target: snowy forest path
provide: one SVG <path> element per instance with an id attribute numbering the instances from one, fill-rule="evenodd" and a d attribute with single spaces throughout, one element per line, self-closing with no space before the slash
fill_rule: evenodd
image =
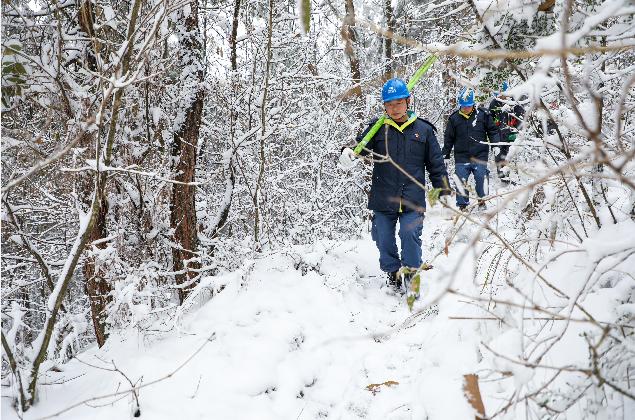
<path id="1" fill-rule="evenodd" d="M 201 286 L 220 291 L 211 300 L 182 317 L 177 328 L 170 329 L 174 319 L 160 319 L 151 325 L 139 324 L 136 329 L 115 333 L 101 349 L 93 347 L 65 365 L 61 372 L 47 371 L 46 382 L 52 383 L 41 396 L 41 402 L 29 412 L 29 418 L 39 418 L 89 398 L 125 389 L 124 373 L 133 383 L 142 384 L 164 376 L 185 360 L 214 332 L 216 337 L 174 376 L 138 391 L 141 413 L 156 419 L 205 419 L 212 409 L 214 418 L 231 419 L 331 418 L 336 419 L 376 418 L 380 419 L 447 418 L 449 404 L 459 414 L 471 413 L 462 393 L 462 376 L 465 372 L 465 361 L 475 360 L 475 345 L 468 334 L 458 332 L 439 317 L 423 319 L 400 328 L 411 314 L 403 297 L 388 293 L 377 260 L 377 251 L 368 234 L 359 239 L 336 243 L 326 241 L 264 256 L 247 264 L 246 268 L 208 278 Z M 109 404 L 96 409 L 84 405 L 68 412 L 69 418 L 113 419 L 128 416 L 135 399 L 119 397 L 104 400 Z M 437 269 L 425 273 L 424 280 L 434 285 L 445 270 Z M 122 373 L 94 368 L 114 366 Z M 13 418 L 3 405 L 3 418 Z"/>

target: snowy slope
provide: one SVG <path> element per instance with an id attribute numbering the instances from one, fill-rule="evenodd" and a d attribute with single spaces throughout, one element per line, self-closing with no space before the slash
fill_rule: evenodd
<path id="1" fill-rule="evenodd" d="M 207 280 L 211 284 L 227 284 L 224 289 L 199 309 L 183 317 L 176 327 L 165 333 L 128 331 L 111 338 L 103 349 L 92 348 L 78 357 L 63 367 L 63 372 L 48 372 L 46 382 L 64 384 L 43 386 L 39 404 L 28 412 L 27 418 L 37 418 L 54 413 L 80 401 L 130 388 L 122 373 L 134 383 L 144 384 L 166 375 L 182 363 L 214 333 L 214 338 L 188 363 L 172 377 L 139 390 L 139 401 L 142 418 L 161 419 L 238 419 L 391 418 L 470 418 L 472 411 L 462 394 L 462 375 L 471 372 L 476 362 L 477 337 L 468 331 L 459 335 L 460 325 L 438 321 L 448 310 L 441 301 L 441 316 L 399 328 L 410 314 L 404 301 L 387 293 L 377 264 L 377 252 L 369 236 L 359 240 L 339 244 L 321 243 L 291 252 L 268 255 L 251 263 L 247 270 Z M 83 405 L 64 413 L 59 418 L 94 419 L 128 418 L 136 405 L 129 394 L 90 402 L 99 409 Z M 365 387 L 395 380 L 399 385 L 383 386 L 374 395 Z M 441 273 L 440 269 L 425 274 L 432 284 Z M 4 419 L 15 418 L 5 402 L 2 414 Z M 98 369 L 85 364 L 112 369 L 112 361 L 121 372 Z"/>
<path id="2" fill-rule="evenodd" d="M 488 415 L 500 409 L 517 388 L 543 377 L 541 371 L 534 372 L 484 352 L 481 343 L 512 356 L 520 355 L 524 343 L 520 330 L 491 321 L 458 319 L 489 315 L 458 294 L 446 294 L 439 302 L 439 315 L 413 319 L 403 299 L 386 292 L 377 261 L 377 250 L 367 234 L 345 243 L 322 242 L 266 255 L 246 263 L 243 270 L 205 279 L 204 287 L 218 291 L 213 298 L 179 316 L 168 317 L 141 330 L 125 330 L 110 338 L 102 349 L 91 348 L 61 368 L 62 372 L 47 372 L 39 403 L 26 414 L 26 420 L 45 417 L 92 398 L 130 390 L 130 383 L 143 385 L 138 395 L 141 417 L 155 420 L 180 419 L 422 419 L 435 420 L 475 418 L 462 392 L 463 375 L 476 372 L 485 377 L 494 370 L 511 372 L 511 377 L 480 383 Z M 435 269 L 424 273 L 424 297 L 415 308 L 415 313 L 449 286 L 458 292 L 478 296 L 483 284 L 473 281 L 475 265 L 471 255 L 479 247 L 467 245 L 476 228 L 458 234 L 447 257 L 441 250 L 453 223 L 432 210 L 424 225 L 425 258 L 434 260 Z M 63 412 L 58 418 L 97 420 L 131 418 L 137 404 L 130 391 L 92 401 Z M 601 311 L 621 295 L 614 288 L 585 297 L 598 319 L 616 319 L 615 311 Z M 586 328 L 583 324 L 569 330 L 567 338 L 558 343 L 561 359 L 585 361 L 584 347 L 571 345 Z M 611 252 L 599 246 L 617 232 L 634 232 L 633 222 L 626 222 L 595 235 L 595 252 Z M 552 272 L 584 264 L 584 259 L 566 260 Z M 492 310 L 503 318 L 512 320 L 519 315 L 501 307 Z M 5 397 L 2 407 L 2 419 L 16 419 Z M 621 283 L 624 295 L 633 284 Z M 511 411 L 505 419 L 522 415 Z M 556 364 L 567 361 L 552 359 L 547 362 Z M 371 392 L 367 387 L 384 383 Z M 173 376 L 165 377 L 183 365 Z"/>

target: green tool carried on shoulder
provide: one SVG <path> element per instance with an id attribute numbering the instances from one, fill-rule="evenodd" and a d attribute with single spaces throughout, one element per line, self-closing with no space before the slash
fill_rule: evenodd
<path id="1" fill-rule="evenodd" d="M 357 145 L 354 150 L 354 153 L 358 155 L 361 153 L 368 143 L 384 124 L 386 116 L 382 115 L 371 128 Z M 407 86 L 410 93 L 419 80 L 429 69 L 438 57 L 434 55 L 432 55 L 426 59 L 420 68 L 419 68 L 408 82 Z"/>

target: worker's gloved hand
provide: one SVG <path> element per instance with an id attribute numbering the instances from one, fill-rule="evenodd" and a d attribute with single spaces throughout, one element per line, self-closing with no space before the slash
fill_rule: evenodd
<path id="1" fill-rule="evenodd" d="M 349 148 L 344 148 L 341 153 L 339 159 L 339 167 L 345 170 L 348 170 L 352 168 L 356 165 L 358 161 L 357 156 L 353 150 Z"/>

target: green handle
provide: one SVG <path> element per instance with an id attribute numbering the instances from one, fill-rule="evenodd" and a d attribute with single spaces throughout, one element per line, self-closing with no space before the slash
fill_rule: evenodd
<path id="1" fill-rule="evenodd" d="M 371 128 L 357 145 L 354 149 L 354 153 L 359 155 L 368 143 L 372 138 L 379 130 L 383 125 L 385 121 L 385 115 L 382 115 Z M 415 73 L 411 78 L 407 84 L 409 92 L 413 92 L 412 91 L 414 87 L 420 79 L 429 69 L 437 59 L 439 57 L 432 55 L 427 58 L 419 69 Z"/>
<path id="2" fill-rule="evenodd" d="M 376 122 L 362 139 L 357 145 L 354 150 L 354 153 L 359 155 L 371 139 L 379 130 L 384 123 L 385 119 L 385 115 L 382 115 Z"/>
<path id="3" fill-rule="evenodd" d="M 412 77 L 407 84 L 409 91 L 411 92 L 421 77 L 425 74 L 438 58 L 437 56 L 433 55 L 427 58 L 419 69 L 415 73 Z"/>

